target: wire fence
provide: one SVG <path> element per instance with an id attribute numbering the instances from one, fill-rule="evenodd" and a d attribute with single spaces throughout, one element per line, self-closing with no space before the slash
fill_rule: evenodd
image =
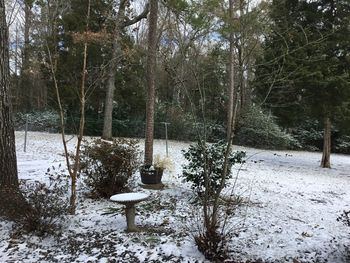
<path id="1" fill-rule="evenodd" d="M 154 139 L 165 139 L 180 140 L 184 141 L 189 140 L 196 140 L 201 135 L 206 134 L 208 139 L 224 135 L 224 129 L 221 124 L 210 123 L 206 124 L 195 122 L 191 120 L 181 119 L 176 121 L 168 120 L 156 120 L 154 123 Z M 16 130 L 39 131 L 44 132 L 57 133 L 61 131 L 61 127 L 60 120 L 57 114 L 48 114 L 44 115 L 30 114 L 18 114 L 15 119 L 15 124 Z M 112 137 L 142 138 L 145 136 L 146 126 L 145 120 L 131 119 L 113 119 L 112 124 Z M 84 135 L 91 136 L 101 136 L 103 129 L 103 119 L 101 118 L 86 117 L 85 122 Z M 77 134 L 79 127 L 79 118 L 73 117 L 67 117 L 65 120 L 65 132 L 68 134 Z"/>
<path id="2" fill-rule="evenodd" d="M 200 123 L 185 121 L 181 122 L 159 121 L 154 122 L 154 138 L 156 139 L 189 141 L 194 141 L 199 139 L 205 133 L 208 140 L 215 139 L 224 139 L 224 131 L 222 126 L 214 124 L 208 125 L 204 125 Z M 29 131 L 33 131 L 55 133 L 61 132 L 61 127 L 60 120 L 57 115 L 38 116 L 31 114 L 23 114 L 15 118 L 15 128 L 19 131 L 25 131 L 24 148 L 26 152 L 27 132 Z M 146 124 L 144 120 L 122 120 L 114 119 L 112 122 L 112 137 L 143 138 L 145 137 Z M 85 122 L 84 135 L 89 136 L 101 136 L 103 129 L 103 119 L 86 118 Z M 79 127 L 79 118 L 67 117 L 65 124 L 65 132 L 68 134 L 76 134 Z"/>

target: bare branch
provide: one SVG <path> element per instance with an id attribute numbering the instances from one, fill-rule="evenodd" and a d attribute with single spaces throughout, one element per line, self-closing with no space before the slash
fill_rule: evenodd
<path id="1" fill-rule="evenodd" d="M 134 24 L 138 22 L 143 19 L 147 18 L 147 16 L 149 12 L 149 3 L 147 3 L 142 13 L 132 19 L 128 19 L 128 17 L 124 22 L 123 24 L 122 22 L 121 28 L 123 28 Z"/>

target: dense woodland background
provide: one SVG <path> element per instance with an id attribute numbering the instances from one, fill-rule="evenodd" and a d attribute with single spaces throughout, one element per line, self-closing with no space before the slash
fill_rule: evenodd
<path id="1" fill-rule="evenodd" d="M 155 137 L 164 138 L 164 122 L 169 122 L 169 138 L 179 140 L 196 140 L 198 134 L 205 129 L 209 140 L 226 139 L 228 113 L 233 111 L 236 121 L 234 143 L 256 147 L 322 150 L 324 137 L 330 128 L 332 152 L 350 153 L 350 4 L 347 0 L 326 0 L 308 1 L 286 0 L 270 1 L 164 0 L 159 2 L 158 12 L 156 86 L 155 101 Z M 80 91 L 85 43 L 87 48 L 86 81 L 86 120 L 84 134 L 102 136 L 108 102 L 112 107 L 112 136 L 144 137 L 147 99 L 147 63 L 148 5 L 143 1 L 92 0 L 89 15 L 87 0 L 6 0 L 10 33 L 11 94 L 17 129 L 23 129 L 27 118 L 31 129 L 40 130 L 59 131 L 60 126 L 54 76 L 57 82 L 66 119 L 66 129 L 72 133 L 77 132 L 80 106 Z"/>
<path id="2" fill-rule="evenodd" d="M 280 149 L 322 150 L 321 168 L 331 168 L 330 151 L 350 154 L 350 2 L 346 0 L 280 0 L 264 1 L 226 0 L 151 0 L 147 1 L 118 0 L 0 0 L 0 171 L 0 216 L 13 221 L 29 232 L 52 233 L 60 227 L 55 221 L 76 213 L 78 194 L 77 182 L 81 173 L 90 183 L 91 193 L 117 185 L 117 191 L 103 192 L 105 198 L 125 190 L 129 192 L 128 180 L 139 170 L 142 184 L 144 176 L 156 179 L 151 184 L 163 187 L 160 176 L 166 168 L 159 159 L 153 162 L 153 137 L 164 137 L 164 124 L 169 123 L 169 139 L 198 141 L 185 151 L 182 143 L 175 160 L 180 161 L 175 175 L 180 175 L 197 190 L 196 202 L 185 202 L 193 210 L 199 210 L 198 226 L 190 224 L 194 232 L 189 230 L 199 250 L 207 259 L 220 262 L 231 257 L 228 242 L 239 235 L 229 230 L 229 221 L 234 222 L 238 206 L 251 204 L 236 194 L 239 168 L 227 199 L 222 190 L 228 185 L 234 164 L 244 164 L 245 152 L 231 152 L 232 143 L 254 147 Z M 324 260 L 335 251 L 348 257 L 347 245 L 338 242 L 332 231 L 335 219 L 349 225 L 349 210 L 336 217 L 348 198 L 343 190 L 347 173 L 348 158 L 338 155 L 334 161 L 336 169 L 309 169 L 318 154 L 300 153 L 288 162 L 275 152 L 262 151 L 270 156 L 251 161 L 258 166 L 250 170 L 251 175 L 270 185 L 248 193 L 271 193 L 253 206 L 260 209 L 266 200 L 279 200 L 269 208 L 278 212 L 265 211 L 269 232 L 260 227 L 264 215 L 259 211 L 251 226 L 264 236 L 264 251 L 266 243 L 265 233 L 275 236 L 292 220 L 303 224 L 299 231 L 293 226 L 296 254 L 302 254 L 300 237 L 311 238 L 317 229 L 326 231 L 325 244 L 313 254 L 305 251 L 314 260 L 319 254 Z M 18 180 L 13 118 L 17 129 L 61 132 L 66 169 L 46 169 L 50 185 L 37 181 L 25 188 L 26 180 Z M 45 158 L 32 163 L 40 166 L 23 172 L 32 179 L 39 178 L 42 166 L 48 164 L 48 155 L 57 163 L 56 154 L 45 152 Z M 145 138 L 143 166 L 139 160 L 138 140 L 111 140 L 112 136 Z M 81 232 L 81 221 L 75 220 L 79 225 L 72 235 L 82 240 L 91 235 L 90 227 Z M 95 226 L 90 215 L 93 203 L 85 199 L 90 205 L 78 212 L 79 217 L 89 212 L 89 225 Z M 270 220 L 271 215 L 285 216 L 282 227 Z M 95 135 L 111 141 L 96 139 L 84 142 L 83 135 Z M 311 215 L 306 221 L 288 216 L 297 214 Z M 319 219 L 330 222 L 328 229 L 317 223 Z M 165 206 L 150 209 L 159 211 L 163 221 Z M 279 183 L 281 170 L 286 179 L 284 187 Z M 319 189 L 315 183 L 315 174 L 320 175 Z M 326 194 L 338 201 L 323 201 Z M 281 194 L 294 203 L 281 202 Z M 345 236 L 338 231 L 339 242 L 343 242 Z M 67 132 L 78 136 L 68 145 L 74 136 L 66 137 Z M 20 245 L 31 254 L 31 246 Z M 311 232 L 303 232 L 307 223 Z M 283 158 L 295 155 L 284 152 Z M 31 155 L 26 163 L 37 156 Z M 255 244 L 249 236 L 248 243 Z M 299 262 L 292 254 L 291 260 Z M 163 195 L 169 201 L 171 195 Z M 283 235 L 291 236 L 288 230 Z M 74 234 L 85 232 L 83 236 Z M 72 250 L 68 254 L 78 254 Z"/>

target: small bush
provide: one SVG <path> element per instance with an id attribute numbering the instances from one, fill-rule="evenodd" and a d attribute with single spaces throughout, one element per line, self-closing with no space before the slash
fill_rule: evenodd
<path id="1" fill-rule="evenodd" d="M 205 173 L 207 173 L 208 179 L 208 187 L 212 193 L 216 193 L 219 189 L 224 166 L 224 162 L 226 150 L 226 144 L 223 140 L 212 144 L 200 142 L 194 145 L 190 145 L 188 151 L 183 151 L 184 156 L 189 163 L 183 166 L 183 176 L 186 182 L 192 182 L 192 187 L 200 196 L 205 190 L 206 186 L 205 177 Z M 234 153 L 230 152 L 228 160 L 229 160 L 228 173 L 226 179 L 232 178 L 231 168 L 235 163 L 244 163 L 245 152 L 239 151 Z"/>
<path id="2" fill-rule="evenodd" d="M 98 139 L 91 142 L 85 142 L 82 148 L 81 157 L 81 172 L 85 179 L 84 181 L 96 196 L 107 198 L 117 193 L 124 192 L 128 190 L 127 184 L 129 179 L 136 171 L 140 164 L 139 159 L 138 140 L 119 139 L 115 139 L 111 142 Z"/>
<path id="3" fill-rule="evenodd" d="M 213 262 L 224 262 L 228 257 L 228 247 L 227 249 L 228 236 L 222 233 L 215 228 L 213 229 L 208 229 L 197 235 L 194 238 L 199 251 L 205 256 L 205 258 Z"/>
<path id="4" fill-rule="evenodd" d="M 69 213 L 69 198 L 67 194 L 69 190 L 68 180 L 68 176 L 63 174 L 62 171 L 57 171 L 53 166 L 52 173 L 49 169 L 46 174 L 49 179 L 49 184 L 36 181 L 20 181 L 20 185 L 21 191 L 27 203 L 30 208 L 23 218 L 19 222 L 26 231 L 37 233 L 39 235 L 52 234 L 61 229 L 63 217 Z"/>
<path id="5" fill-rule="evenodd" d="M 265 114 L 259 107 L 253 107 L 244 114 L 240 119 L 237 126 L 237 132 L 235 137 L 234 142 L 240 145 L 248 146 L 252 147 L 274 149 L 280 149 L 299 148 L 298 142 L 290 135 L 282 131 L 276 122 L 274 117 L 270 115 Z"/>

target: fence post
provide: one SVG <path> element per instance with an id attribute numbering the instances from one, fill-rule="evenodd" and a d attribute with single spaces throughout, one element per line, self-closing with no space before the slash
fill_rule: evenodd
<path id="1" fill-rule="evenodd" d="M 168 152 L 169 154 L 168 149 L 168 129 L 167 129 L 169 124 L 171 123 L 165 122 L 160 122 L 163 123 L 165 126 L 165 131 L 166 145 L 166 155 L 168 158 Z"/>
<path id="2" fill-rule="evenodd" d="M 24 152 L 26 152 L 27 140 L 28 125 L 28 114 L 26 114 L 25 130 L 24 147 Z"/>

